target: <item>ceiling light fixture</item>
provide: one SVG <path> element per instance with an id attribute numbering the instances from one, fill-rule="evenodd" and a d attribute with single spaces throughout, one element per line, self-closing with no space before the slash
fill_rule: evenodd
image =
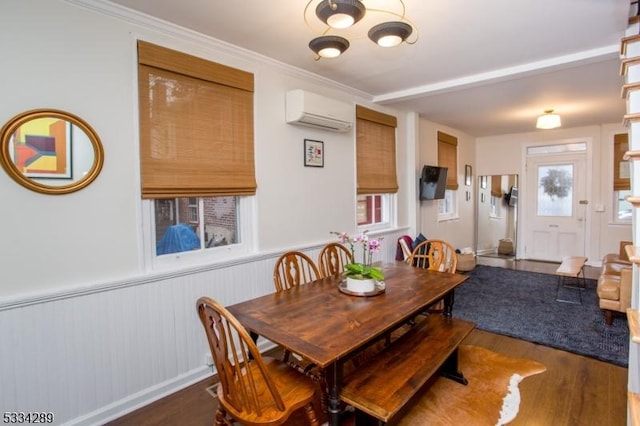
<path id="1" fill-rule="evenodd" d="M 541 115 L 537 118 L 537 122 L 536 127 L 540 129 L 553 129 L 561 126 L 561 119 L 559 115 L 555 113 L 553 109 L 548 109 L 550 110 L 545 110 L 543 115 Z"/>
<path id="2" fill-rule="evenodd" d="M 342 29 L 350 27 L 364 17 L 366 9 L 360 0 L 325 0 L 320 2 L 316 8 L 316 15 L 321 21 L 333 28 Z"/>
<path id="3" fill-rule="evenodd" d="M 412 32 L 412 27 L 404 22 L 395 21 L 393 22 L 384 22 L 373 27 L 369 30 L 368 35 L 371 40 L 380 46 L 385 47 L 392 47 L 401 44 Z"/>
<path id="4" fill-rule="evenodd" d="M 344 52 L 349 46 L 349 42 L 345 38 L 337 36 L 323 36 L 313 39 L 309 44 L 309 48 L 322 58 L 333 58 L 338 56 Z"/>
<path id="5" fill-rule="evenodd" d="M 365 0 L 321 0 L 315 8 L 315 15 L 318 20 L 327 26 L 321 29 L 314 27 L 308 17 L 311 6 L 316 0 L 309 0 L 304 11 L 304 21 L 313 31 L 321 33 L 309 43 L 309 48 L 317 55 L 316 60 L 323 58 L 334 58 L 341 55 L 349 48 L 350 44 L 346 37 L 334 33 L 349 29 L 360 21 L 367 21 L 369 25 L 373 24 L 368 32 L 368 38 L 379 46 L 386 47 L 396 46 L 404 42 L 408 44 L 414 44 L 418 38 L 417 32 L 405 16 L 405 5 L 403 0 L 395 0 L 397 4 L 396 10 L 385 10 L 365 7 Z"/>

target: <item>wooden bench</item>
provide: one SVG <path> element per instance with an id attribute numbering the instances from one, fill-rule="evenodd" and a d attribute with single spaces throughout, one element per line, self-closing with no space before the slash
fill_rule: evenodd
<path id="1" fill-rule="evenodd" d="M 568 303 L 582 304 L 582 294 L 579 290 L 579 302 L 560 298 L 559 293 L 561 287 L 568 288 L 572 288 L 582 290 L 586 289 L 586 280 L 584 274 L 584 266 L 588 260 L 586 257 L 574 256 L 564 257 L 560 265 L 557 269 L 555 273 L 558 277 L 558 281 L 556 291 L 556 301 Z M 573 285 L 567 283 L 567 278 L 575 280 Z"/>
<path id="2" fill-rule="evenodd" d="M 377 419 L 378 423 L 387 422 L 405 406 L 437 372 L 445 376 L 466 385 L 467 381 L 458 369 L 457 347 L 475 327 L 474 323 L 440 315 L 429 315 L 422 321 L 412 327 L 387 347 L 367 361 L 361 366 L 345 377 L 343 387 L 340 393 L 342 401 L 356 408 L 357 424 L 372 423 Z"/>

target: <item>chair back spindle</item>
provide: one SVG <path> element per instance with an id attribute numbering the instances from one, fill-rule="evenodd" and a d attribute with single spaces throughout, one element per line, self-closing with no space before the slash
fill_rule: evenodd
<path id="1" fill-rule="evenodd" d="M 320 276 L 318 269 L 313 260 L 304 253 L 297 251 L 290 251 L 282 255 L 276 262 L 274 269 L 274 284 L 277 292 L 292 288 L 318 279 Z"/>
<path id="2" fill-rule="evenodd" d="M 343 273 L 345 268 L 345 265 L 352 262 L 352 254 L 346 247 L 338 243 L 329 243 L 321 251 L 318 258 L 319 270 L 322 277 L 327 277 Z"/>
<path id="3" fill-rule="evenodd" d="M 449 243 L 443 240 L 435 239 L 424 241 L 417 245 L 412 252 L 409 262 L 413 266 L 425 269 L 436 270 L 443 272 L 455 273 L 457 268 L 457 258 L 454 247 Z"/>

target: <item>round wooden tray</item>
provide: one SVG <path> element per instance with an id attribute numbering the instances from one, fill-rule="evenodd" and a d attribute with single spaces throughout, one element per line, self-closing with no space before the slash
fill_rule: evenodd
<path id="1" fill-rule="evenodd" d="M 369 297 L 378 295 L 384 293 L 386 287 L 384 281 L 378 281 L 375 285 L 375 289 L 369 292 L 357 292 L 349 290 L 347 286 L 346 280 L 342 280 L 339 285 L 339 290 L 343 293 L 350 295 L 355 296 Z"/>

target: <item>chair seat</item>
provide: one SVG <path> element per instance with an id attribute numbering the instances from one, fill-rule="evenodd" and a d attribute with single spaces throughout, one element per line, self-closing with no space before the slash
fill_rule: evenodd
<path id="1" fill-rule="evenodd" d="M 301 374 L 282 361 L 271 357 L 263 357 L 268 372 L 283 399 L 287 405 L 284 411 L 278 410 L 263 382 L 256 382 L 257 392 L 261 398 L 262 415 L 258 416 L 254 413 L 238 412 L 231 403 L 226 402 L 221 383 L 217 388 L 217 396 L 220 402 L 231 416 L 243 419 L 243 423 L 250 424 L 278 424 L 288 418 L 292 412 L 304 406 L 313 396 L 317 386 L 311 381 L 301 380 Z M 254 370 L 253 374 L 259 374 L 253 363 L 249 367 Z"/>
<path id="2" fill-rule="evenodd" d="M 613 300 L 618 301 L 620 298 L 620 285 L 621 279 L 619 275 L 601 275 L 598 280 L 597 289 L 597 294 L 600 299 Z"/>

